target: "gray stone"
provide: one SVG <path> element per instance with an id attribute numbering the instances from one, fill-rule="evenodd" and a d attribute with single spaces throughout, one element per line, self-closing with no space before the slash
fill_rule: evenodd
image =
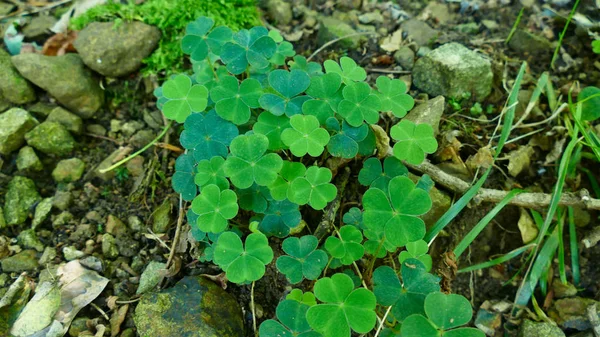
<path id="1" fill-rule="evenodd" d="M 589 298 L 575 297 L 565 298 L 556 300 L 548 313 L 551 318 L 563 329 L 572 329 L 582 331 L 592 328 L 592 326 L 589 321 L 587 312 L 587 308 L 592 305 L 596 305 L 596 311 L 600 310 L 600 303 Z"/>
<path id="2" fill-rule="evenodd" d="M 78 116 L 61 107 L 57 107 L 53 109 L 45 121 L 50 121 L 59 123 L 63 125 L 66 129 L 74 133 L 79 134 L 83 133 L 83 123 L 82 119 Z"/>
<path id="3" fill-rule="evenodd" d="M 350 25 L 343 21 L 332 17 L 321 16 L 319 19 L 320 26 L 318 34 L 318 40 L 320 45 L 321 45 L 344 36 L 358 33 Z M 360 47 L 361 42 L 365 40 L 365 36 L 353 36 L 355 37 L 344 38 L 337 43 L 344 48 L 352 49 Z"/>
<path id="4" fill-rule="evenodd" d="M 143 224 L 139 217 L 132 215 L 133 216 L 129 216 L 127 220 L 129 227 L 133 232 L 139 232 L 142 230 Z M 1 229 L 1 225 L 0 227 Z"/>
<path id="5" fill-rule="evenodd" d="M 176 336 L 199 337 L 244 337 L 244 326 L 241 308 L 234 297 L 212 282 L 201 277 L 186 276 L 173 287 L 159 292 L 147 293 L 143 295 L 135 310 L 134 321 L 140 336 Z"/>
<path id="6" fill-rule="evenodd" d="M 147 130 L 141 130 L 136 133 L 130 138 L 129 142 L 135 147 L 141 148 L 150 143 L 156 137 L 155 133 L 151 130 L 145 129 Z"/>
<path id="7" fill-rule="evenodd" d="M 74 182 L 79 180 L 83 174 L 85 169 L 85 163 L 81 159 L 77 158 L 73 158 L 69 159 L 58 161 L 56 168 L 52 172 L 52 176 L 55 181 L 59 183 L 64 182 Z"/>
<path id="8" fill-rule="evenodd" d="M 88 268 L 99 272 L 103 272 L 104 268 L 102 262 L 98 257 L 92 256 L 87 256 L 80 260 L 80 263 L 84 266 Z"/>
<path id="9" fill-rule="evenodd" d="M 90 70 L 85 67 L 79 55 L 70 53 L 62 56 L 48 56 L 31 53 L 17 55 L 12 57 L 12 63 L 23 76 L 46 91 L 68 109 L 83 118 L 91 118 L 101 106 L 104 100 L 104 91 L 100 88 L 98 79 L 94 78 Z"/>
<path id="10" fill-rule="evenodd" d="M 384 19 L 380 11 L 378 10 L 373 10 L 375 11 L 365 13 L 358 16 L 358 20 L 363 24 L 377 23 L 381 23 L 385 20 Z"/>
<path id="11" fill-rule="evenodd" d="M 477 53 L 457 43 L 448 43 L 436 49 L 422 57 L 416 62 L 412 73 L 415 86 L 433 96 L 443 95 L 447 97 L 458 97 L 467 92 L 472 94 L 476 100 L 481 100 L 488 96 L 491 92 L 492 86 L 493 74 L 490 61 Z"/>
<path id="12" fill-rule="evenodd" d="M 103 173 L 100 171 L 108 168 L 114 164 L 114 159 L 118 157 L 125 153 L 130 153 L 130 148 L 122 147 L 114 151 L 97 166 L 93 173 L 97 177 L 105 181 L 108 181 L 114 178 L 115 174 L 115 170 L 111 170 Z"/>
<path id="13" fill-rule="evenodd" d="M 53 206 L 62 211 L 68 209 L 71 205 L 73 201 L 73 196 L 71 192 L 69 191 L 57 190 L 53 198 Z"/>
<path id="14" fill-rule="evenodd" d="M 432 126 L 434 131 L 434 135 L 437 135 L 439 132 L 439 124 L 445 108 L 445 100 L 444 96 L 438 96 L 423 103 L 417 106 L 410 111 L 404 119 L 409 120 L 417 124 L 425 123 Z"/>
<path id="15" fill-rule="evenodd" d="M 18 149 L 24 144 L 25 134 L 35 127 L 39 123 L 26 111 L 19 108 L 13 108 L 1 114 L 0 115 L 0 154 L 6 155 Z"/>
<path id="16" fill-rule="evenodd" d="M 6 111 L 11 105 L 11 104 L 8 100 L 3 97 L 1 93 L 0 94 L 0 112 Z"/>
<path id="17" fill-rule="evenodd" d="M 107 233 L 102 235 L 102 252 L 105 258 L 111 259 L 115 259 L 119 256 L 119 252 L 116 243 L 115 238 L 110 234 Z"/>
<path id="18" fill-rule="evenodd" d="M 41 198 L 36 189 L 35 183 L 31 179 L 19 176 L 15 176 L 9 183 L 5 198 L 4 216 L 8 226 L 23 224 L 27 219 L 31 209 Z"/>
<path id="19" fill-rule="evenodd" d="M 42 171 L 43 167 L 42 163 L 32 147 L 28 146 L 24 146 L 19 150 L 16 161 L 17 169 L 20 171 Z"/>
<path id="20" fill-rule="evenodd" d="M 44 246 L 37 236 L 34 229 L 29 229 L 27 230 L 22 230 L 19 234 L 17 238 L 19 245 L 23 246 L 23 247 L 31 249 L 35 249 L 36 251 L 41 252 L 44 250 Z"/>
<path id="21" fill-rule="evenodd" d="M 139 130 L 140 130 L 144 127 L 144 123 L 140 121 L 135 120 L 123 123 L 120 129 L 121 133 L 127 137 L 131 136 Z"/>
<path id="22" fill-rule="evenodd" d="M 137 177 L 141 176 L 144 172 L 144 164 L 145 158 L 140 155 L 141 156 L 137 156 L 126 163 L 126 166 L 127 170 L 131 176 L 136 177 Z"/>
<path id="23" fill-rule="evenodd" d="M 27 144 L 42 152 L 49 155 L 66 156 L 75 148 L 75 141 L 71 135 L 63 125 L 55 122 L 46 121 L 37 126 L 31 131 L 26 134 L 25 137 Z"/>
<path id="24" fill-rule="evenodd" d="M 160 111 L 155 111 L 149 112 L 151 111 L 144 110 L 143 115 L 143 119 L 145 123 L 149 126 L 154 129 L 161 129 L 163 128 L 163 124 L 162 117 L 160 113 Z"/>
<path id="25" fill-rule="evenodd" d="M 469 22 L 471 23 L 466 23 L 458 25 L 454 28 L 458 31 L 466 34 L 475 35 L 479 33 L 479 25 L 475 22 Z"/>
<path id="26" fill-rule="evenodd" d="M 51 104 L 42 102 L 38 102 L 28 107 L 28 111 L 38 117 L 47 118 L 52 111 L 57 107 L 55 104 Z"/>
<path id="27" fill-rule="evenodd" d="M 517 29 L 508 44 L 510 48 L 522 54 L 528 53 L 533 55 L 546 54 L 550 54 L 554 49 L 554 44 L 545 38 L 526 31 L 521 29 Z"/>
<path id="28" fill-rule="evenodd" d="M 18 272 L 31 271 L 36 269 L 39 265 L 36 256 L 36 252 L 33 250 L 24 250 L 12 256 L 5 258 L 0 261 L 0 266 L 2 267 L 2 271 L 7 273 L 14 272 Z"/>
<path id="29" fill-rule="evenodd" d="M 48 15 L 40 15 L 34 17 L 23 29 L 23 33 L 26 37 L 31 39 L 39 37 L 46 34 L 50 33 L 50 28 L 56 24 L 57 20 L 55 17 Z"/>
<path id="30" fill-rule="evenodd" d="M 93 238 L 97 233 L 98 226 L 94 225 L 82 223 L 81 223 L 79 224 L 78 224 L 75 231 L 69 236 L 69 240 L 75 242 L 84 242 L 85 240 Z"/>
<path id="31" fill-rule="evenodd" d="M 143 59 L 150 55 L 157 45 L 161 37 L 160 29 L 134 20 L 133 22 L 123 22 L 117 25 L 113 22 L 92 22 L 78 34 L 74 44 L 83 61 L 88 67 L 105 76 L 112 77 L 118 77 L 130 74 L 140 68 Z"/>
<path id="32" fill-rule="evenodd" d="M 116 238 L 116 244 L 120 255 L 127 257 L 133 257 L 139 255 L 139 241 L 132 238 L 131 236 L 126 235 Z"/>
<path id="33" fill-rule="evenodd" d="M 91 134 L 101 136 L 105 136 L 107 132 L 106 128 L 99 124 L 91 124 L 86 127 L 87 132 Z"/>
<path id="34" fill-rule="evenodd" d="M 49 263 L 57 257 L 57 252 L 56 248 L 52 247 L 46 247 L 43 252 L 42 255 L 38 261 L 39 265 L 44 266 Z"/>
<path id="35" fill-rule="evenodd" d="M 431 27 L 426 23 L 420 20 L 416 19 L 409 19 L 401 24 L 402 30 L 406 33 L 409 38 L 420 46 L 426 46 L 432 44 L 437 39 L 439 34 L 436 30 Z"/>
<path id="36" fill-rule="evenodd" d="M 411 48 L 407 46 L 402 46 L 399 50 L 395 52 L 393 56 L 396 62 L 404 69 L 408 70 L 412 70 L 415 60 L 415 53 Z"/>
<path id="37" fill-rule="evenodd" d="M 128 229 L 126 225 L 118 218 L 112 214 L 108 216 L 105 226 L 105 230 L 107 234 L 108 233 L 117 237 L 122 237 L 120 236 L 125 235 L 128 233 Z"/>
<path id="38" fill-rule="evenodd" d="M 562 298 L 571 297 L 575 296 L 578 292 L 577 288 L 572 284 L 567 282 L 567 284 L 563 284 L 559 279 L 554 279 L 552 283 L 552 289 L 554 293 L 555 298 Z"/>
<path id="39" fill-rule="evenodd" d="M 23 104 L 35 101 L 36 97 L 33 87 L 15 68 L 12 64 L 10 55 L 2 48 L 0 48 L 0 79 L 0 95 L 4 97 L 7 100 L 15 104 Z"/>
<path id="40" fill-rule="evenodd" d="M 65 246 L 62 251 L 63 253 L 64 258 L 68 261 L 70 261 L 82 258 L 85 254 L 85 253 L 79 250 L 78 250 L 73 246 Z"/>
<path id="41" fill-rule="evenodd" d="M 546 322 L 534 322 L 530 320 L 524 320 L 521 326 L 519 333 L 519 337 L 565 337 L 564 332 L 558 327 L 550 323 Z"/>
<path id="42" fill-rule="evenodd" d="M 63 212 L 56 216 L 53 220 L 52 224 L 54 228 L 62 226 L 68 224 L 72 221 L 73 221 L 74 217 L 71 213 L 67 211 L 63 211 Z"/>
<path id="43" fill-rule="evenodd" d="M 32 228 L 35 229 L 45 221 L 48 217 L 52 209 L 53 201 L 54 203 L 54 198 L 50 197 L 49 198 L 45 198 L 37 204 L 34 214 L 34 217 L 32 223 Z"/>
<path id="44" fill-rule="evenodd" d="M 164 203 L 154 211 L 152 215 L 152 229 L 154 233 L 166 233 L 171 225 L 171 211 L 173 206 L 170 200 L 168 199 L 163 202 Z"/>
<path id="45" fill-rule="evenodd" d="M 276 24 L 283 25 L 288 25 L 291 23 L 293 16 L 291 4 L 285 1 L 281 0 L 268 0 L 266 4 L 267 12 L 269 16 Z"/>

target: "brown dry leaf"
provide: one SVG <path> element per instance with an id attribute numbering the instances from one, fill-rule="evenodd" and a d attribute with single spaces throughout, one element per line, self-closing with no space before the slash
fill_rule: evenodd
<path id="1" fill-rule="evenodd" d="M 46 41 L 42 49 L 42 54 L 49 56 L 59 56 L 64 55 L 69 52 L 77 52 L 73 45 L 73 43 L 77 36 L 77 32 L 71 31 L 66 34 L 62 33 L 55 34 Z"/>
<path id="2" fill-rule="evenodd" d="M 388 135 L 385 130 L 378 125 L 374 124 L 370 126 L 375 135 L 376 139 L 377 156 L 382 159 L 392 153 L 392 149 L 390 145 L 390 139 Z"/>
<path id="3" fill-rule="evenodd" d="M 522 172 L 530 167 L 531 158 L 535 152 L 532 146 L 527 145 L 519 148 L 518 150 L 512 151 L 509 154 L 509 158 L 508 171 L 511 176 L 516 177 Z"/>
<path id="4" fill-rule="evenodd" d="M 469 157 L 466 162 L 467 167 L 471 170 L 475 171 L 480 168 L 483 169 L 487 169 L 493 164 L 494 160 L 491 150 L 490 146 L 486 146 L 479 149 L 475 155 Z"/>
<path id="5" fill-rule="evenodd" d="M 399 50 L 401 44 L 403 39 L 402 38 L 402 30 L 397 30 L 397 31 L 390 35 L 384 38 L 381 42 L 381 43 L 380 47 L 384 50 L 388 52 L 393 52 Z"/>
<path id="6" fill-rule="evenodd" d="M 118 296 L 109 296 L 106 301 L 107 308 L 108 307 L 110 310 L 114 310 L 118 306 L 116 302 L 120 299 L 119 298 Z"/>
<path id="7" fill-rule="evenodd" d="M 437 155 L 441 161 L 446 161 L 450 160 L 453 162 L 463 162 L 459 155 L 460 148 L 462 147 L 462 143 L 456 138 L 461 135 L 461 132 L 457 130 L 453 130 L 444 133 L 440 138 L 441 140 L 440 146 Z"/>
<path id="8" fill-rule="evenodd" d="M 526 244 L 533 241 L 537 237 L 539 230 L 534 221 L 530 215 L 528 211 L 523 208 L 520 208 L 520 217 L 518 221 L 518 227 L 520 231 L 523 242 Z"/>
<path id="9" fill-rule="evenodd" d="M 554 163 L 560 158 L 561 158 L 563 152 L 564 146 L 566 142 L 566 138 L 561 139 L 555 142 L 552 150 L 546 157 L 544 164 L 547 165 Z"/>
<path id="10" fill-rule="evenodd" d="M 127 312 L 129 308 L 129 304 L 125 304 L 117 310 L 113 312 L 110 321 L 111 333 L 111 337 L 115 337 L 119 334 L 121 325 L 124 321 L 126 317 Z"/>

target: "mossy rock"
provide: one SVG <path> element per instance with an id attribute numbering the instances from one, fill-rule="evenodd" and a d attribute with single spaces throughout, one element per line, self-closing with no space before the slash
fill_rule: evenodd
<path id="1" fill-rule="evenodd" d="M 38 121 L 34 118 L 25 110 L 18 108 L 13 108 L 1 114 L 0 115 L 0 154 L 6 155 L 20 148 L 24 142 L 25 134 L 38 125 Z"/>
<path id="2" fill-rule="evenodd" d="M 75 141 L 71 135 L 61 123 L 46 121 L 36 127 L 25 135 L 25 138 L 28 144 L 38 150 L 46 154 L 52 155 L 63 156 L 67 155 L 75 148 Z"/>
<path id="3" fill-rule="evenodd" d="M 15 104 L 23 104 L 32 102 L 36 100 L 35 92 L 32 85 L 24 78 L 19 73 L 12 64 L 10 56 L 4 49 L 0 48 L 0 79 L 0 94 L 7 100 Z"/>
<path id="4" fill-rule="evenodd" d="M 15 176 L 9 183 L 5 198 L 4 215 L 7 225 L 18 225 L 24 223 L 27 219 L 31 209 L 35 204 L 42 199 L 36 189 L 35 183 L 31 179 L 19 176 Z"/>

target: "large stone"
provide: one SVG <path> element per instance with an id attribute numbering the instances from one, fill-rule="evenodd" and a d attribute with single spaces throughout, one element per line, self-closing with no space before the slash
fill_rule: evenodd
<path id="1" fill-rule="evenodd" d="M 85 67 L 79 55 L 75 54 L 68 54 L 61 56 L 48 56 L 32 53 L 16 55 L 12 57 L 12 63 L 23 76 L 36 85 L 45 90 L 71 111 L 83 118 L 91 118 L 101 106 L 104 100 L 104 91 L 100 88 L 98 80 L 93 76 L 91 71 Z"/>
<path id="2" fill-rule="evenodd" d="M 270 17 L 276 24 L 283 25 L 289 25 L 291 22 L 293 17 L 291 4 L 285 1 L 281 0 L 269 0 L 266 4 L 267 11 Z"/>
<path id="3" fill-rule="evenodd" d="M 424 22 L 420 20 L 416 19 L 411 19 L 402 23 L 401 28 L 405 32 L 409 38 L 415 42 L 420 46 L 427 46 L 433 43 L 437 38 L 439 33 L 434 29 Z"/>
<path id="4" fill-rule="evenodd" d="M 33 250 L 24 250 L 19 253 L 15 254 L 14 256 L 5 258 L 0 261 L 0 266 L 2 267 L 2 271 L 7 273 L 12 272 L 17 272 L 30 271 L 34 270 L 39 266 L 38 261 L 36 257 L 36 252 Z"/>
<path id="5" fill-rule="evenodd" d="M 67 130 L 80 135 L 83 131 L 83 123 L 82 119 L 78 116 L 61 107 L 56 107 L 51 111 L 46 120 L 56 122 L 62 124 Z"/>
<path id="6" fill-rule="evenodd" d="M 25 248 L 34 249 L 41 253 L 44 250 L 44 246 L 37 236 L 34 229 L 28 229 L 20 232 L 17 238 L 19 244 Z"/>
<path id="7" fill-rule="evenodd" d="M 493 74 L 490 61 L 473 51 L 458 43 L 448 43 L 430 52 L 416 61 L 412 74 L 415 86 L 433 96 L 443 95 L 447 97 L 459 97 L 466 92 L 470 93 L 478 100 L 482 100 L 491 93 L 492 87 Z"/>
<path id="8" fill-rule="evenodd" d="M 120 77 L 136 71 L 142 64 L 142 60 L 152 53 L 161 37 L 160 31 L 156 27 L 135 21 L 133 22 L 124 22 L 117 25 L 113 22 L 102 23 L 98 22 L 91 23 L 79 33 L 73 45 L 80 54 L 83 61 L 87 66 L 105 76 L 112 77 Z"/>
<path id="9" fill-rule="evenodd" d="M 85 168 L 85 163 L 81 159 L 77 158 L 69 158 L 71 159 L 62 160 L 58 162 L 55 168 L 52 172 L 52 176 L 55 181 L 59 183 L 64 182 L 74 182 L 80 179 L 84 172 Z"/>
<path id="10" fill-rule="evenodd" d="M 75 141 L 71 135 L 61 123 L 47 121 L 42 123 L 26 134 L 25 138 L 28 144 L 38 150 L 46 154 L 61 156 L 67 155 L 75 148 Z"/>
<path id="11" fill-rule="evenodd" d="M 28 146 L 24 146 L 19 150 L 16 161 L 17 169 L 20 171 L 40 171 L 44 169 L 42 163 L 32 147 Z"/>
<path id="12" fill-rule="evenodd" d="M 140 336 L 154 336 L 173 337 L 177 336 L 196 337 L 244 337 L 244 326 L 241 308 L 234 297 L 212 282 L 201 277 L 188 276 L 184 278 L 173 287 L 160 292 L 148 293 L 142 296 L 140 301 L 135 310 L 134 321 Z"/>
<path id="13" fill-rule="evenodd" d="M 11 152 L 20 148 L 24 142 L 25 134 L 35 127 L 39 123 L 26 111 L 19 108 L 13 108 L 1 114 L 0 115 L 0 154 L 7 155 Z"/>
<path id="14" fill-rule="evenodd" d="M 358 33 L 348 24 L 341 20 L 331 17 L 322 16 L 319 19 L 320 26 L 318 34 L 319 45 L 322 45 L 330 41 L 349 35 Z M 361 41 L 365 40 L 365 36 L 354 36 L 342 39 L 337 43 L 342 47 L 351 49 L 358 48 L 360 45 Z"/>
<path id="15" fill-rule="evenodd" d="M 34 17 L 23 29 L 23 33 L 28 39 L 36 38 L 49 33 L 51 28 L 56 24 L 57 20 L 54 16 L 48 15 L 40 15 Z"/>
<path id="16" fill-rule="evenodd" d="M 7 225 L 18 225 L 23 223 L 26 221 L 32 207 L 41 200 L 41 198 L 36 189 L 35 183 L 31 179 L 19 176 L 15 176 L 9 183 L 5 199 L 4 212 Z"/>
<path id="17" fill-rule="evenodd" d="M 536 322 L 528 320 L 524 320 L 521 326 L 519 333 L 519 337 L 565 337 L 564 332 L 558 327 L 550 323 L 546 322 Z"/>
<path id="18" fill-rule="evenodd" d="M 434 135 L 437 135 L 439 132 L 439 124 L 445 108 L 445 100 L 444 96 L 438 96 L 423 103 L 417 106 L 408 113 L 405 119 L 409 120 L 417 124 L 421 124 L 422 123 L 431 125 L 434 130 Z"/>
<path id="19" fill-rule="evenodd" d="M 12 64 L 10 55 L 2 48 L 0 48 L 0 95 L 2 96 L 7 100 L 15 104 L 23 104 L 35 101 L 36 97 L 33 86 L 24 78 L 19 73 Z"/>
<path id="20" fill-rule="evenodd" d="M 554 49 L 554 44 L 545 38 L 526 31 L 521 29 L 517 29 L 509 42 L 509 47 L 514 50 L 520 53 L 524 54 L 526 53 L 535 55 L 544 54 L 550 54 Z"/>

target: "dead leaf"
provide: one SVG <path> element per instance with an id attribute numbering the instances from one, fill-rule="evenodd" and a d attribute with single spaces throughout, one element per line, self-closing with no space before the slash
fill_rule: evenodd
<path id="1" fill-rule="evenodd" d="M 140 279 L 138 288 L 136 292 L 137 295 L 142 294 L 152 289 L 157 286 L 168 273 L 168 272 L 165 268 L 166 264 L 161 262 L 151 261 L 146 267 L 141 276 Z"/>
<path id="2" fill-rule="evenodd" d="M 534 221 L 530 215 L 528 211 L 523 208 L 520 208 L 520 217 L 518 221 L 518 227 L 520 231 L 523 242 L 526 244 L 532 241 L 537 237 L 539 230 Z"/>
<path id="3" fill-rule="evenodd" d="M 388 52 L 393 52 L 399 50 L 401 44 L 403 39 L 402 38 L 402 30 L 397 30 L 397 31 L 390 35 L 384 38 L 381 43 L 380 47 L 384 50 Z"/>
<path id="4" fill-rule="evenodd" d="M 489 168 L 494 162 L 493 155 L 491 151 L 490 146 L 486 146 L 479 149 L 475 155 L 469 157 L 466 162 L 467 167 L 471 170 L 475 171 L 480 168 L 485 169 Z"/>
<path id="5" fill-rule="evenodd" d="M 77 32 L 71 31 L 66 34 L 62 33 L 55 34 L 46 41 L 42 49 L 42 54 L 49 56 L 59 56 L 64 55 L 69 52 L 77 52 L 73 45 L 73 43 L 77 36 Z"/>
<path id="6" fill-rule="evenodd" d="M 56 33 L 63 33 L 67 32 L 70 21 L 73 18 L 75 18 L 83 14 L 93 7 L 103 4 L 107 2 L 107 0 L 77 0 L 71 7 L 69 10 L 62 15 L 60 19 L 50 30 Z"/>
<path id="7" fill-rule="evenodd" d="M 527 146 L 522 146 L 517 150 L 509 152 L 509 158 L 508 171 L 511 176 L 516 177 L 522 172 L 530 167 L 531 158 L 535 152 L 532 146 L 526 145 Z"/>
<path id="8" fill-rule="evenodd" d="M 370 126 L 374 133 L 376 138 L 376 142 L 377 154 L 379 158 L 383 158 L 387 156 L 392 153 L 392 149 L 390 145 L 390 139 L 385 130 L 378 125 L 374 124 Z"/>
<path id="9" fill-rule="evenodd" d="M 125 304 L 125 305 L 121 307 L 116 311 L 114 311 L 111 317 L 110 321 L 111 333 L 111 337 L 115 337 L 119 334 L 121 325 L 124 321 L 126 317 L 127 312 L 129 308 L 129 304 Z"/>
<path id="10" fill-rule="evenodd" d="M 564 139 L 559 140 L 554 143 L 554 146 L 551 152 L 546 156 L 544 164 L 547 165 L 555 163 L 562 156 L 565 143 L 566 143 L 566 138 L 562 138 Z"/>

